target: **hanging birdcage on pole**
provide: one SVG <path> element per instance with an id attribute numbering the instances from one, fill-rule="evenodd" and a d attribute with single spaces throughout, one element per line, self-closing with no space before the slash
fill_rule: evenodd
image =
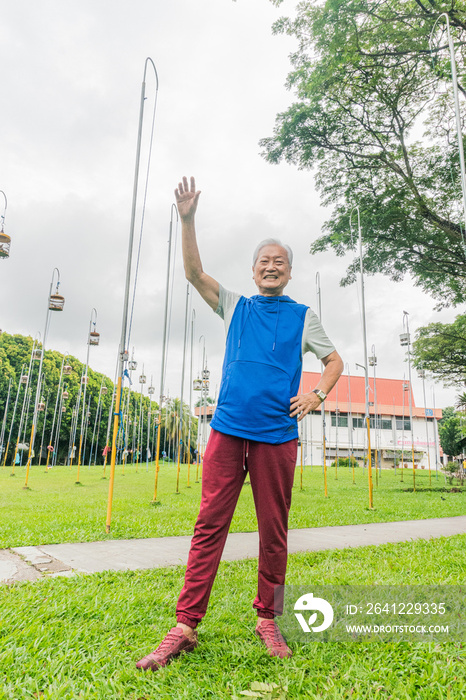
<path id="1" fill-rule="evenodd" d="M 11 237 L 4 232 L 4 222 L 7 205 L 7 199 L 5 194 L 1 189 L 0 191 L 4 195 L 5 202 L 5 206 L 4 213 L 1 218 L 2 218 L 2 223 L 0 233 L 0 259 L 4 259 L 8 258 L 10 253 Z"/>

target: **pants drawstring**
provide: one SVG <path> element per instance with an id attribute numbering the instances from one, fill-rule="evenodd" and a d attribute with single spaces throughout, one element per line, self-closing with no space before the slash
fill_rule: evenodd
<path id="1" fill-rule="evenodd" d="M 246 440 L 243 440 L 243 468 L 246 472 L 248 470 L 247 468 L 247 464 L 249 445 L 249 440 L 244 439 Z"/>

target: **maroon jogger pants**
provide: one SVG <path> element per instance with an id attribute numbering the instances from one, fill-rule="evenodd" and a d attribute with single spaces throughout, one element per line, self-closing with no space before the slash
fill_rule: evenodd
<path id="1" fill-rule="evenodd" d="M 205 615 L 212 586 L 215 578 L 238 498 L 247 472 L 251 483 L 258 523 L 259 539 L 258 590 L 253 606 L 261 617 L 273 619 L 275 613 L 280 614 L 281 610 L 274 609 L 274 586 L 284 584 L 287 564 L 287 542 L 288 520 L 297 453 L 297 439 L 277 445 L 249 441 L 212 430 L 204 456 L 202 478 L 202 494 L 200 510 L 191 544 L 184 585 L 179 597 L 176 610 L 177 620 L 194 628 Z"/>

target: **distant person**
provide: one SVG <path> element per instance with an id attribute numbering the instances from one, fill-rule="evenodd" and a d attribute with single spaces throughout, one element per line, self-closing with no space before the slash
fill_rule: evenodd
<path id="1" fill-rule="evenodd" d="M 273 618 L 282 613 L 283 601 L 273 601 L 276 587 L 284 584 L 286 571 L 288 518 L 297 456 L 298 420 L 319 407 L 337 381 L 343 369 L 343 362 L 325 333 L 317 317 L 307 306 L 297 303 L 283 293 L 291 277 L 292 254 L 289 247 L 274 238 L 260 242 L 253 255 L 253 277 L 259 293 L 249 298 L 227 290 L 203 270 L 196 240 L 194 220 L 200 194 L 196 189 L 194 178 L 183 178 L 175 192 L 182 228 L 183 257 L 186 276 L 210 307 L 224 320 L 227 337 L 222 379 L 217 406 L 211 425 L 211 431 L 203 462 L 202 499 L 190 550 L 184 585 L 176 607 L 177 625 L 171 629 L 157 648 L 136 664 L 138 668 L 155 670 L 166 665 L 182 651 L 192 651 L 198 644 L 196 628 L 204 616 L 238 497 L 248 471 L 254 497 L 259 533 L 258 591 L 253 603 L 258 615 L 256 632 L 271 656 L 288 657 L 291 653 Z M 316 387 L 309 394 L 298 394 L 302 368 L 302 354 L 312 351 L 323 363 L 324 371 Z"/>

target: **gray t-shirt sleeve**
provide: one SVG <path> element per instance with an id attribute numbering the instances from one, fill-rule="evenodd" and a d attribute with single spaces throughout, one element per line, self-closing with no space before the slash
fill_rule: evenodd
<path id="1" fill-rule="evenodd" d="M 321 324 L 317 315 L 309 308 L 306 313 L 302 338 L 302 355 L 309 351 L 313 352 L 319 360 L 334 352 L 335 348 L 327 336 Z"/>
<path id="2" fill-rule="evenodd" d="M 214 311 L 224 320 L 225 328 L 225 333 L 227 334 L 232 317 L 237 303 L 241 296 L 240 294 L 225 289 L 219 283 L 219 301 L 217 309 Z"/>

